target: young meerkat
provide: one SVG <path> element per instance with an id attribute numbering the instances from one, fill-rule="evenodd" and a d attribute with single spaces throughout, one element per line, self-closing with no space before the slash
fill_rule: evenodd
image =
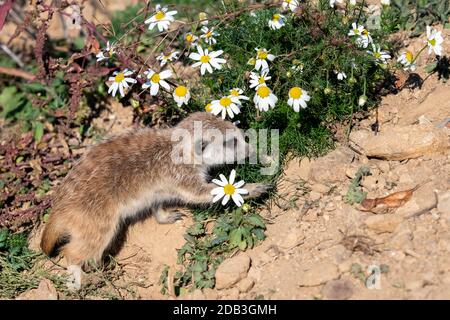
<path id="1" fill-rule="evenodd" d="M 79 161 L 57 189 L 54 196 L 52 212 L 43 232 L 41 247 L 44 253 L 52 257 L 61 251 L 69 264 L 68 270 L 74 274 L 75 287 L 79 288 L 81 284 L 81 267 L 89 261 L 101 263 L 105 252 L 117 237 L 119 229 L 128 218 L 137 217 L 140 213 L 151 211 L 158 223 L 172 223 L 181 218 L 181 214 L 166 209 L 176 204 L 195 205 L 209 205 L 212 200 L 211 190 L 218 186 L 207 181 L 209 169 L 216 166 L 243 160 L 253 152 L 241 131 L 232 124 L 209 113 L 199 112 L 191 115 L 179 123 L 176 127 L 167 129 L 144 129 L 113 138 L 90 148 Z M 269 184 L 247 183 L 245 187 L 249 193 L 243 198 L 257 198 L 271 188 Z M 191 161 L 174 161 L 175 148 L 174 136 L 182 137 L 187 135 L 195 137 L 187 140 L 179 153 L 183 156 L 190 156 Z M 194 132 L 197 128 L 202 130 L 202 135 L 196 138 Z M 218 134 L 225 138 L 223 142 L 216 138 Z"/>

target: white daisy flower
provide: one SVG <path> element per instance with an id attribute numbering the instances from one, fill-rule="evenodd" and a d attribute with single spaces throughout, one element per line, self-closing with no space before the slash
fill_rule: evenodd
<path id="1" fill-rule="evenodd" d="M 200 30 L 204 33 L 199 37 L 202 38 L 203 38 L 205 42 L 206 43 L 210 45 L 216 44 L 217 40 L 214 38 L 220 35 L 216 32 L 215 33 L 213 28 L 209 29 L 207 26 L 203 26 Z"/>
<path id="2" fill-rule="evenodd" d="M 352 24 L 352 28 L 350 30 L 348 34 L 348 36 L 361 36 L 364 29 L 364 26 L 362 25 L 357 25 L 357 23 L 353 22 Z"/>
<path id="3" fill-rule="evenodd" d="M 172 73 L 170 70 L 166 70 L 159 73 L 157 73 L 150 69 L 144 72 L 146 76 L 147 80 L 142 86 L 143 90 L 144 89 L 150 88 L 150 94 L 153 96 L 157 94 L 161 85 L 165 90 L 170 90 L 169 84 L 163 79 L 166 79 L 172 77 Z"/>
<path id="4" fill-rule="evenodd" d="M 305 108 L 307 107 L 307 103 L 310 99 L 310 97 L 307 92 L 299 87 L 294 87 L 290 89 L 288 94 L 289 96 L 288 102 L 287 102 L 289 106 L 293 107 L 293 108 L 295 112 L 299 112 L 300 108 Z"/>
<path id="5" fill-rule="evenodd" d="M 351 6 L 356 6 L 357 1 L 355 0 L 350 0 L 349 3 Z"/>
<path id="6" fill-rule="evenodd" d="M 288 7 L 293 13 L 296 10 L 299 5 L 299 4 L 298 0 L 283 0 L 282 4 L 282 8 L 286 10 Z"/>
<path id="7" fill-rule="evenodd" d="M 222 64 L 226 63 L 226 60 L 221 58 L 217 58 L 224 52 L 221 50 L 209 52 L 208 49 L 202 49 L 201 46 L 197 46 L 198 53 L 192 52 L 188 57 L 199 62 L 197 62 L 192 65 L 192 67 L 196 67 L 200 66 L 201 75 L 205 75 L 206 69 L 210 73 L 214 72 L 213 71 L 212 67 L 218 70 L 222 68 Z"/>
<path id="8" fill-rule="evenodd" d="M 386 61 L 391 58 L 390 54 L 386 51 L 381 51 L 380 46 L 381 45 L 376 45 L 372 43 L 372 51 L 366 51 L 370 54 L 376 59 L 376 61 L 386 64 Z"/>
<path id="9" fill-rule="evenodd" d="M 157 4 L 155 8 L 155 14 L 143 22 L 146 24 L 149 24 L 149 28 L 147 29 L 151 30 L 156 26 L 160 32 L 165 31 L 163 30 L 168 30 L 169 26 L 174 20 L 174 15 L 177 14 L 177 11 L 168 11 L 168 7 L 163 7 L 162 8 L 160 4 Z"/>
<path id="10" fill-rule="evenodd" d="M 260 86 L 266 85 L 266 81 L 272 79 L 270 78 L 272 77 L 268 76 L 268 72 L 264 72 L 260 74 L 259 74 L 252 72 L 250 74 L 250 88 L 255 88 L 256 91 Z"/>
<path id="11" fill-rule="evenodd" d="M 107 44 L 106 49 L 101 51 L 96 55 L 97 61 L 97 62 L 105 60 L 111 58 L 115 52 L 115 49 L 113 45 L 112 46 L 108 40 Z M 106 57 L 105 55 L 106 52 Z"/>
<path id="12" fill-rule="evenodd" d="M 334 8 L 336 3 L 342 4 L 343 0 L 331 0 L 329 1 L 330 7 Z"/>
<path id="13" fill-rule="evenodd" d="M 115 96 L 117 92 L 118 89 L 122 98 L 123 97 L 125 96 L 124 89 L 129 87 L 129 83 L 133 84 L 137 82 L 135 79 L 128 77 L 133 74 L 133 71 L 126 69 L 122 71 L 116 71 L 113 73 L 113 77 L 109 77 L 108 81 L 112 82 L 112 83 L 108 90 L 108 94 L 112 93 L 112 96 Z"/>
<path id="14" fill-rule="evenodd" d="M 268 63 L 266 60 L 272 61 L 275 59 L 275 55 L 271 54 L 270 54 L 268 50 L 264 48 L 254 48 L 257 52 L 256 60 L 255 64 L 255 68 L 257 71 L 261 69 L 262 72 L 270 70 L 269 69 Z"/>
<path id="15" fill-rule="evenodd" d="M 271 20 L 269 20 L 268 24 L 271 29 L 276 30 L 282 28 L 285 24 L 285 17 L 282 15 L 277 13 L 273 15 Z"/>
<path id="16" fill-rule="evenodd" d="M 186 104 L 187 105 L 189 100 L 191 96 L 189 91 L 187 87 L 181 85 L 176 88 L 175 89 L 173 93 L 173 97 L 178 106 L 179 107 L 180 107 L 184 104 Z"/>
<path id="17" fill-rule="evenodd" d="M 276 103 L 277 103 L 278 99 L 267 86 L 264 85 L 259 87 L 256 91 L 256 93 L 253 100 L 257 108 L 261 111 L 268 111 L 269 107 L 274 108 Z"/>
<path id="18" fill-rule="evenodd" d="M 293 70 L 296 72 L 298 72 L 302 73 L 304 68 L 304 66 L 302 62 L 296 59 L 295 58 L 292 62 L 293 64 L 291 68 Z"/>
<path id="19" fill-rule="evenodd" d="M 197 45 L 198 37 L 191 33 L 187 33 L 185 37 L 185 39 L 188 45 L 192 46 L 196 46 Z"/>
<path id="20" fill-rule="evenodd" d="M 357 37 L 356 42 L 356 43 L 359 47 L 366 48 L 368 47 L 369 43 L 373 43 L 371 35 L 369 31 L 365 28 L 361 31 L 361 35 Z"/>
<path id="21" fill-rule="evenodd" d="M 438 31 L 430 26 L 427 26 L 426 29 L 427 40 L 428 50 L 429 48 L 428 53 L 430 54 L 434 51 L 435 55 L 441 56 L 442 54 L 442 48 L 441 44 L 443 43 L 443 38 L 441 34 L 441 31 Z"/>
<path id="22" fill-rule="evenodd" d="M 210 194 L 214 196 L 212 202 L 214 203 L 222 199 L 222 205 L 226 205 L 231 198 L 236 205 L 240 207 L 244 202 L 244 198 L 240 195 L 249 194 L 247 190 L 240 187 L 244 186 L 245 182 L 244 180 L 234 183 L 236 175 L 236 171 L 233 169 L 230 174 L 229 180 L 222 174 L 219 175 L 220 179 L 221 180 L 215 179 L 212 180 L 213 183 L 219 186 L 219 187 L 213 189 Z"/>
<path id="23" fill-rule="evenodd" d="M 248 100 L 250 99 L 246 96 L 241 94 L 245 93 L 244 92 L 242 89 L 238 88 L 234 88 L 229 91 L 230 93 L 230 97 L 234 97 L 234 98 L 238 99 L 238 103 L 241 104 L 243 103 L 239 100 Z"/>
<path id="24" fill-rule="evenodd" d="M 235 114 L 239 114 L 240 110 L 239 106 L 240 102 L 238 98 L 230 96 L 225 96 L 227 97 L 223 97 L 219 100 L 215 100 L 211 102 L 212 112 L 214 115 L 218 115 L 220 112 L 222 117 L 224 120 L 227 114 L 231 119 L 233 119 Z"/>
<path id="25" fill-rule="evenodd" d="M 337 76 L 337 79 L 342 81 L 343 80 L 347 78 L 347 77 L 346 73 L 341 71 L 342 72 L 340 72 L 336 70 L 334 70 L 334 72 Z"/>
<path id="26" fill-rule="evenodd" d="M 401 54 L 397 60 L 397 62 L 401 63 L 404 67 L 405 72 L 406 71 L 411 70 L 409 71 L 413 71 L 416 69 L 416 65 L 414 62 L 414 57 L 412 52 L 407 50 Z"/>
<path id="27" fill-rule="evenodd" d="M 382 0 L 380 1 L 382 5 L 386 6 L 390 6 L 391 1 L 389 0 Z"/>
<path id="28" fill-rule="evenodd" d="M 179 52 L 177 51 L 173 51 L 175 52 L 172 52 L 167 55 L 166 55 L 163 53 L 160 54 L 156 59 L 160 61 L 160 63 L 161 67 L 165 66 L 168 62 L 171 62 L 178 59 L 179 58 L 178 56 Z"/>

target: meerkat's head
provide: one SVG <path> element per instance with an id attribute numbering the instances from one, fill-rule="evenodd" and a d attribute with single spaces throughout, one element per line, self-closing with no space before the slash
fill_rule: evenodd
<path id="1" fill-rule="evenodd" d="M 246 142 L 243 132 L 232 123 L 205 112 L 197 112 L 180 122 L 174 130 L 175 135 L 180 136 L 182 135 L 184 139 L 184 148 L 189 145 L 189 152 L 185 149 L 190 155 L 196 162 L 209 166 L 213 166 L 236 163 L 241 163 L 254 154 L 254 149 L 250 144 Z"/>

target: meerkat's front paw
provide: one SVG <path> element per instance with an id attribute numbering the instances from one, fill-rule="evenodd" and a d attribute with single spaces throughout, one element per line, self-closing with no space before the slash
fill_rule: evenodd
<path id="1" fill-rule="evenodd" d="M 244 199 L 256 198 L 261 196 L 267 193 L 274 188 L 272 184 L 258 183 L 251 183 L 245 185 L 244 188 L 248 190 L 249 193 L 245 196 L 244 195 Z"/>
<path id="2" fill-rule="evenodd" d="M 170 211 L 162 209 L 160 209 L 155 212 L 155 217 L 158 223 L 163 224 L 171 224 L 176 222 L 177 221 L 182 219 L 185 215 L 182 213 L 178 211 Z"/>
<path id="3" fill-rule="evenodd" d="M 81 283 L 82 271 L 80 266 L 76 265 L 72 265 L 68 266 L 67 271 L 69 275 L 66 284 L 67 288 L 71 291 L 77 291 L 81 289 Z"/>

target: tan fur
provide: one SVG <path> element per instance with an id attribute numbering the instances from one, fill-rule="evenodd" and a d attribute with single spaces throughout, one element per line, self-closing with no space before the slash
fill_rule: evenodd
<path id="1" fill-rule="evenodd" d="M 141 210 L 151 210 L 159 223 L 171 223 L 180 218 L 166 210 L 167 206 L 177 203 L 200 205 L 210 203 L 212 198 L 210 191 L 217 186 L 206 181 L 206 173 L 210 166 L 189 164 L 174 164 L 171 159 L 172 144 L 171 139 L 172 129 L 146 129 L 118 136 L 91 148 L 85 154 L 56 190 L 51 214 L 43 233 L 41 248 L 49 256 L 62 238 L 67 237 L 68 241 L 61 249 L 69 265 L 82 265 L 91 260 L 101 262 L 104 252 L 115 238 L 120 225 L 128 217 L 133 217 Z M 215 128 L 223 132 L 227 129 L 235 129 L 234 125 L 207 113 L 193 113 L 176 127 L 193 130 L 193 121 L 202 121 L 202 128 Z M 247 184 L 246 188 L 250 191 L 248 197 L 256 197 L 268 190 L 269 186 L 258 184 Z"/>

